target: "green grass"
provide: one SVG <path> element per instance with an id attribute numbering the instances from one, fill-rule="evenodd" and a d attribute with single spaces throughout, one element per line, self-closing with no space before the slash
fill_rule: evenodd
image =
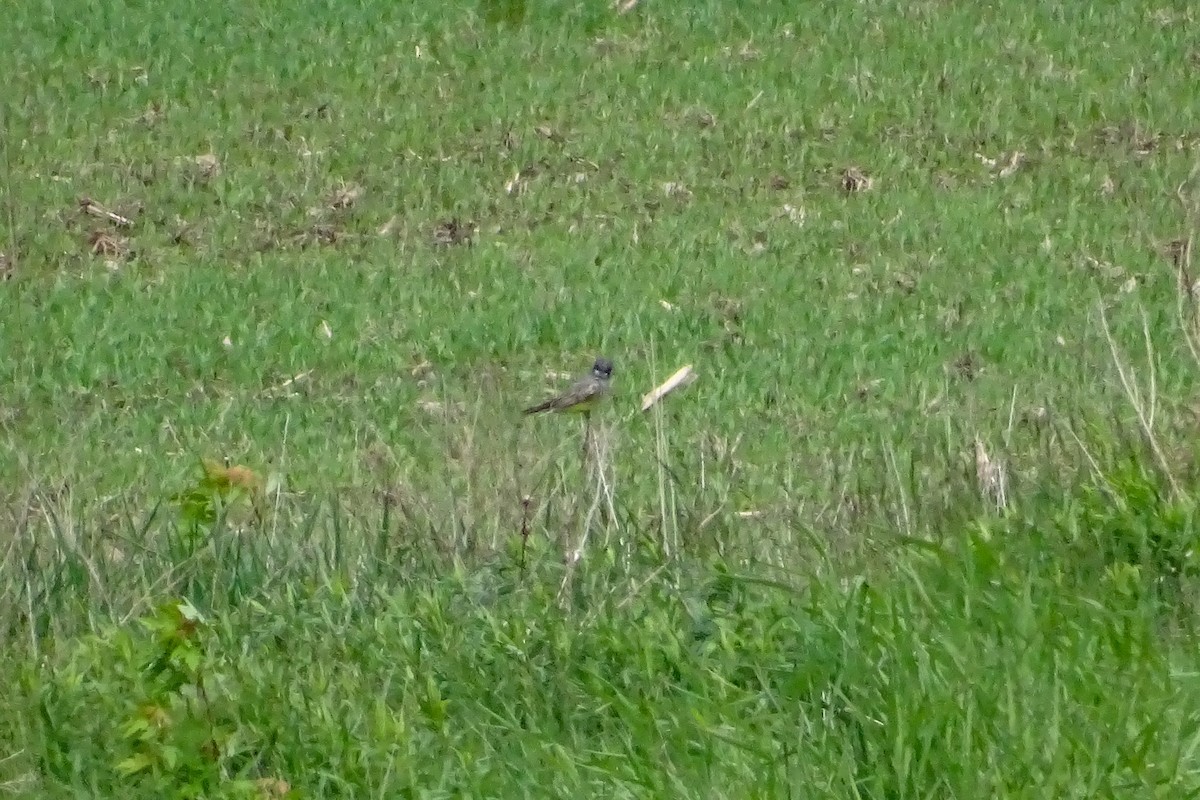
<path id="1" fill-rule="evenodd" d="M 1185 344 L 1191 309 L 1164 248 L 1195 231 L 1200 132 L 1194 11 L 1132 4 L 871 2 L 642 5 L 622 16 L 601 2 L 167 4 L 163 9 L 80 1 L 9 8 L 1 35 L 0 247 L 13 273 L 0 289 L 0 518 L 12 533 L 0 551 L 2 669 L 23 678 L 0 690 L 0 785 L 23 796 L 235 796 L 239 779 L 283 778 L 298 797 L 1183 797 L 1198 790 L 1192 570 L 1196 362 Z M 581 468 L 577 423 L 518 413 L 601 353 L 616 361 L 615 404 L 596 420 L 602 455 Z M 200 458 L 248 465 L 268 482 L 259 506 L 207 507 Z M 1007 470 L 1007 508 L 998 514 L 975 485 L 975 441 Z M 1117 360 L 1157 393 L 1150 437 L 1118 376 Z M 640 396 L 685 363 L 699 378 L 647 415 Z M 186 597 L 206 619 L 193 636 L 172 639 L 172 603 Z M 127 720 L 160 705 L 174 722 L 141 744 Z M 134 222 L 123 228 L 79 210 L 84 196 Z M 115 768 L 137 750 L 160 760 L 129 777 Z M 851 167 L 871 177 L 865 192 L 843 187 Z M 144 670 L 165 657 L 175 684 Z"/>

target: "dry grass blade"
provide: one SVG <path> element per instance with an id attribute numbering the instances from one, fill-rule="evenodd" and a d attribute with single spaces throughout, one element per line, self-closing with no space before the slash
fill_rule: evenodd
<path id="1" fill-rule="evenodd" d="M 612 428 L 602 427 L 592 437 L 591 445 L 585 452 L 584 472 L 591 486 L 591 495 L 578 538 L 567 546 L 563 554 L 564 574 L 559 586 L 558 597 L 560 602 L 564 600 L 575 570 L 582 558 L 594 529 L 600 527 L 604 535 L 602 547 L 607 549 L 611 546 L 610 536 L 616 527 L 615 494 L 612 471 L 613 467 L 615 438 Z"/>
<path id="2" fill-rule="evenodd" d="M 1191 230 L 1186 237 L 1167 243 L 1164 254 L 1171 260 L 1175 272 L 1177 287 L 1177 317 L 1183 329 L 1185 343 L 1195 363 L 1200 366 L 1200 316 L 1197 312 L 1197 304 L 1200 299 L 1200 279 L 1193 278 L 1192 257 L 1196 226 L 1200 224 L 1200 210 L 1185 191 L 1187 180 L 1176 189 L 1176 197 L 1182 208 Z M 1189 179 L 1197 175 L 1195 169 Z"/>
<path id="3" fill-rule="evenodd" d="M 664 382 L 643 396 L 641 409 L 644 413 L 670 393 L 695 381 L 697 377 L 690 364 L 680 368 Z"/>
<path id="4" fill-rule="evenodd" d="M 106 220 L 119 227 L 129 227 L 133 225 L 133 221 L 126 217 L 117 214 L 105 208 L 88 197 L 84 197 L 79 200 L 79 207 L 85 214 L 102 219 Z"/>
<path id="5" fill-rule="evenodd" d="M 1154 432 L 1155 417 L 1157 408 L 1157 387 L 1154 352 L 1146 318 L 1143 312 L 1143 333 L 1147 357 L 1148 381 L 1148 397 L 1144 397 L 1131 368 L 1123 360 L 1110 330 L 1104 308 L 1100 305 L 1099 310 L 1102 329 L 1115 367 L 1124 392 L 1134 410 L 1144 437 L 1171 488 L 1173 497 L 1179 498 L 1181 491 L 1170 464 Z"/>
<path id="6" fill-rule="evenodd" d="M 993 459 L 988 453 L 981 439 L 975 437 L 974 447 L 977 485 L 982 497 L 994 505 L 998 511 L 1002 511 L 1008 506 L 1007 487 L 1007 473 L 1002 463 Z"/>
<path id="7" fill-rule="evenodd" d="M 515 197 L 521 194 L 524 188 L 524 182 L 522 178 L 522 172 L 518 171 L 513 176 L 505 185 L 504 190 L 507 195 Z"/>

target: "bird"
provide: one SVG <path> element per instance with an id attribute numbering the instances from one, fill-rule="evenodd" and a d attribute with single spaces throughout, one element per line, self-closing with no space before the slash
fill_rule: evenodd
<path id="1" fill-rule="evenodd" d="M 611 392 L 611 380 L 613 369 L 612 361 L 603 357 L 597 357 L 589 374 L 578 379 L 565 391 L 536 405 L 524 409 L 523 414 L 528 415 L 549 411 L 558 412 L 583 413 L 589 420 L 591 411 L 608 398 Z"/>

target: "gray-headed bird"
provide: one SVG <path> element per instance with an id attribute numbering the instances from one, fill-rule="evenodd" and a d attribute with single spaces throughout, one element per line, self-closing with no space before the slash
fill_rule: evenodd
<path id="1" fill-rule="evenodd" d="M 523 413 L 527 415 L 549 411 L 559 412 L 582 413 L 589 417 L 592 410 L 609 397 L 611 391 L 612 361 L 603 357 L 597 357 L 589 374 L 583 376 L 562 393 L 543 402 L 525 409 Z"/>

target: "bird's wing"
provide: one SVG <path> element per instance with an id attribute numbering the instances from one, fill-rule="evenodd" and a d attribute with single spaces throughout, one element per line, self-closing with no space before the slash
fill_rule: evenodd
<path id="1" fill-rule="evenodd" d="M 601 389 L 600 382 L 589 376 L 579 380 L 566 391 L 553 400 L 554 408 L 565 409 L 587 400 L 598 394 Z"/>

